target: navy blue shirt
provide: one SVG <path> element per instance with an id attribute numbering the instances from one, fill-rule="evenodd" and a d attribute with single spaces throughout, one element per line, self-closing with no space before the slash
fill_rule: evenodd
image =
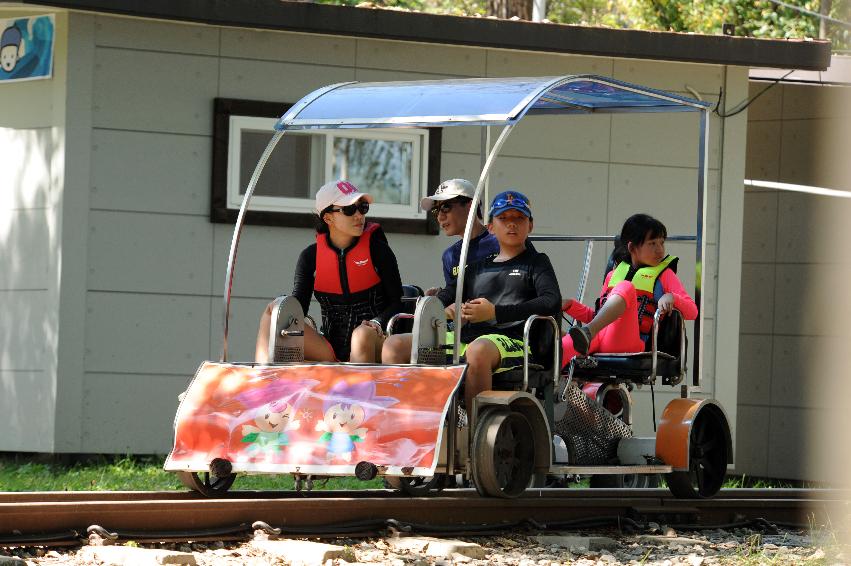
<path id="1" fill-rule="evenodd" d="M 499 244 L 495 237 L 488 230 L 483 230 L 483 232 L 471 240 L 468 251 L 467 261 L 467 265 L 486 259 L 499 253 Z M 442 256 L 443 270 L 445 282 L 447 286 L 454 283 L 457 278 L 459 270 L 459 261 L 463 239 L 460 239 L 445 250 Z"/>

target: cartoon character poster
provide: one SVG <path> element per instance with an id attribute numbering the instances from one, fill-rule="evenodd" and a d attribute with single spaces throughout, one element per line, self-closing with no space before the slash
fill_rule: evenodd
<path id="1" fill-rule="evenodd" d="M 0 20 L 0 81 L 7 82 L 50 78 L 52 73 L 55 28 L 53 15 L 43 15 L 30 17 Z"/>
<path id="2" fill-rule="evenodd" d="M 175 445 L 164 467 L 168 471 L 204 471 L 215 457 L 230 461 L 235 472 L 301 473 L 308 474 L 353 474 L 357 463 L 367 461 L 382 467 L 391 475 L 403 473 L 402 468 L 413 469 L 413 475 L 431 475 L 436 465 L 445 416 L 463 373 L 463 366 L 436 367 L 305 364 L 286 366 L 255 366 L 206 362 L 199 370 L 179 408 L 175 423 Z"/>

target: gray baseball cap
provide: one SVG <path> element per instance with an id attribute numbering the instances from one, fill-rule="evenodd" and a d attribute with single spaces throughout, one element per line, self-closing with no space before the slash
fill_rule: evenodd
<path id="1" fill-rule="evenodd" d="M 421 200 L 421 208 L 426 211 L 430 210 L 437 202 L 449 200 L 460 196 L 472 199 L 475 192 L 475 187 L 470 181 L 463 179 L 450 179 L 441 183 L 436 189 L 434 194 Z"/>

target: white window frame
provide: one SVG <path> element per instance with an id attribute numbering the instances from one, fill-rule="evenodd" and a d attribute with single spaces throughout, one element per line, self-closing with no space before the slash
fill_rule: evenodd
<path id="1" fill-rule="evenodd" d="M 321 171 L 312 164 L 311 177 L 308 184 L 314 192 L 323 184 L 333 180 L 333 154 L 335 137 L 408 142 L 412 143 L 411 186 L 409 202 L 397 204 L 373 203 L 370 212 L 372 217 L 410 219 L 423 219 L 427 215 L 419 208 L 420 201 L 427 193 L 428 154 L 429 150 L 429 131 L 421 128 L 391 129 L 349 129 L 290 131 L 284 136 L 299 135 L 325 136 L 324 166 Z M 227 180 L 227 208 L 238 210 L 244 197 L 240 192 L 246 188 L 240 186 L 241 138 L 243 130 L 268 131 L 271 139 L 277 119 L 251 116 L 231 115 L 229 121 Z M 314 198 L 278 197 L 254 195 L 251 202 L 251 210 L 290 213 L 314 213 Z M 369 193 L 369 187 L 358 187 L 361 191 Z"/>

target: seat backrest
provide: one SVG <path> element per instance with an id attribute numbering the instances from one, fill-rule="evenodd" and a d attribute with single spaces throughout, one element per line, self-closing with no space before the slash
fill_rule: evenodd
<path id="1" fill-rule="evenodd" d="M 401 312 L 411 314 L 415 313 L 417 298 L 424 296 L 424 292 L 419 286 L 407 284 L 402 284 L 402 307 Z M 394 325 L 393 333 L 408 333 L 412 332 L 413 326 L 413 319 L 398 319 Z"/>
<path id="2" fill-rule="evenodd" d="M 678 310 L 673 310 L 670 314 L 664 317 L 660 321 L 658 334 L 657 338 L 658 350 L 679 358 L 681 342 L 682 314 Z M 650 352 L 652 337 L 647 337 L 645 350 Z"/>
<path id="3" fill-rule="evenodd" d="M 546 320 L 537 320 L 532 325 L 530 332 L 530 361 L 541 366 L 546 370 L 552 370 L 554 361 L 553 354 L 554 340 L 557 340 L 550 322 Z M 555 319 L 560 328 L 560 316 Z M 558 350 L 561 351 L 560 345 Z"/>
<path id="4" fill-rule="evenodd" d="M 407 284 L 402 284 L 402 296 L 403 312 L 414 314 L 415 311 L 417 298 L 424 296 L 424 290 L 418 286 Z"/>

